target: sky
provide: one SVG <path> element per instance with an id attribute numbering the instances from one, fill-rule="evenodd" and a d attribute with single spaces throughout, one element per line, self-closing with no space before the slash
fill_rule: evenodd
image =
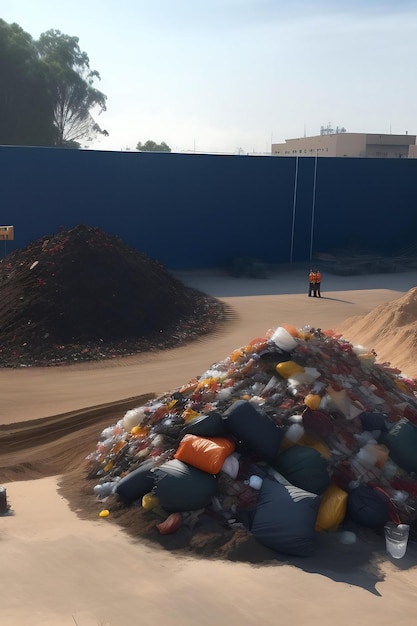
<path id="1" fill-rule="evenodd" d="M 102 150 L 135 150 L 137 143 L 149 140 L 167 143 L 174 152 L 255 153 L 271 152 L 271 144 L 297 137 L 319 135 L 322 126 L 343 127 L 349 132 L 368 133 L 417 134 L 417 0 L 82 0 L 0 0 L 0 17 L 8 23 L 16 22 L 36 40 L 42 32 L 53 29 L 79 38 L 79 47 L 89 55 L 91 69 L 98 71 L 102 79 L 94 85 L 107 96 L 107 110 L 95 119 L 110 134 L 91 143 L 90 148 Z"/>

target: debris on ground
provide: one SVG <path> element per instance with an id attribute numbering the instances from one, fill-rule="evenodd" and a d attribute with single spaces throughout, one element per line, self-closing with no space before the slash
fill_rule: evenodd
<path id="1" fill-rule="evenodd" d="M 0 516 L 9 514 L 11 509 L 10 505 L 8 502 L 6 488 L 2 486 L 0 486 Z"/>
<path id="2" fill-rule="evenodd" d="M 127 412 L 124 417 L 103 431 L 95 449 L 87 458 L 87 477 L 95 483 L 94 492 L 100 506 L 112 513 L 113 507 L 127 507 L 157 533 L 176 533 L 182 525 L 193 528 L 213 517 L 230 531 L 248 532 L 261 544 L 277 553 L 306 557 L 315 551 L 319 533 L 342 530 L 341 543 L 351 544 L 362 528 L 382 533 L 387 521 L 412 525 L 417 517 L 417 381 L 403 375 L 388 363 L 377 363 L 377 353 L 349 342 L 334 331 L 283 324 L 252 340 L 182 386 Z"/>
<path id="3" fill-rule="evenodd" d="M 123 243 L 121 239 L 90 226 L 79 225 L 41 238 L 24 249 L 14 251 L 0 261 L 0 367 L 52 366 L 85 361 L 106 359 L 169 348 L 184 344 L 212 331 L 228 316 L 224 303 L 197 290 L 185 286 L 165 269 L 162 264 Z"/>

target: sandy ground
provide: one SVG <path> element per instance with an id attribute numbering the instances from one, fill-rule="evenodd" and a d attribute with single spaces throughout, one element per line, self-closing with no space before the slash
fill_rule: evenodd
<path id="1" fill-rule="evenodd" d="M 384 554 L 368 559 L 373 546 L 362 540 L 338 550 L 339 559 L 331 558 L 331 544 L 318 557 L 278 561 L 262 566 L 188 558 L 156 549 L 134 540 L 108 520 L 86 521 L 77 516 L 59 494 L 59 475 L 83 460 L 80 455 L 92 451 L 103 427 L 111 424 L 144 393 L 160 393 L 178 387 L 256 336 L 263 336 L 268 329 L 286 321 L 300 327 L 306 324 L 323 328 L 336 328 L 348 317 L 366 314 L 380 304 L 396 299 L 417 284 L 417 272 L 359 277 L 323 276 L 322 299 L 307 298 L 304 272 L 293 270 L 274 274 L 267 279 L 238 279 L 212 273 L 180 273 L 181 281 L 228 302 L 236 315 L 222 330 L 191 345 L 166 352 L 88 365 L 41 369 L 0 370 L 0 451 L 2 468 L 9 462 L 21 474 L 3 481 L 14 514 L 0 517 L 0 622 L 2 626 L 75 625 L 81 626 L 186 625 L 274 624 L 278 623 L 360 625 L 414 624 L 417 595 L 417 551 L 412 543 L 402 561 L 393 561 Z M 40 479 L 35 480 L 37 459 Z M 329 541 L 339 542 L 336 533 Z"/>

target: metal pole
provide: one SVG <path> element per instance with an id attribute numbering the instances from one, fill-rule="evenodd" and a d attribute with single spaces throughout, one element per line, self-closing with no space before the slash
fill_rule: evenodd
<path id="1" fill-rule="evenodd" d="M 292 226 L 291 238 L 290 255 L 290 263 L 294 262 L 293 261 L 293 254 L 294 240 L 295 226 L 296 204 L 297 197 L 298 175 L 298 161 L 299 157 L 297 155 L 296 159 L 295 170 L 294 184 L 293 203 Z"/>
<path id="2" fill-rule="evenodd" d="M 313 190 L 312 201 L 312 205 L 311 228 L 310 251 L 310 261 L 312 260 L 313 254 L 313 245 L 314 227 L 315 213 L 316 193 L 317 173 L 317 169 L 318 157 L 316 151 L 314 170 Z"/>

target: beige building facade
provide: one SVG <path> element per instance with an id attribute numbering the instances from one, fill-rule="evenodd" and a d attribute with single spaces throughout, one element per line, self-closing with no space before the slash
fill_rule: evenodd
<path id="1" fill-rule="evenodd" d="M 416 135 L 371 134 L 339 132 L 331 134 L 322 134 L 317 136 L 288 139 L 283 143 L 276 143 L 271 145 L 271 152 L 273 156 L 305 156 L 338 157 L 385 158 L 417 158 Z"/>

